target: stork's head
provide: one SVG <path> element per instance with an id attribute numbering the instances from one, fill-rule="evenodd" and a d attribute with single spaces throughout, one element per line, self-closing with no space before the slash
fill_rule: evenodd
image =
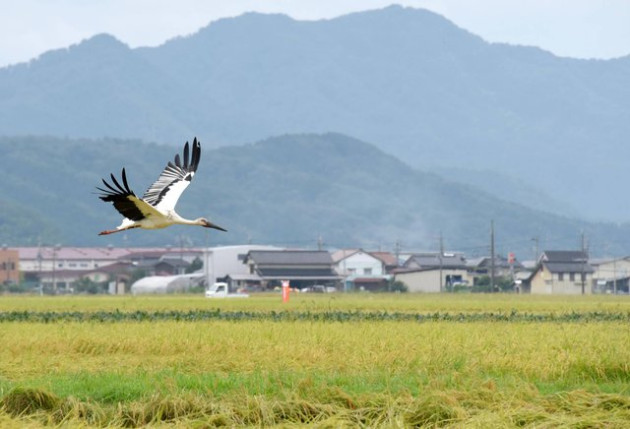
<path id="1" fill-rule="evenodd" d="M 198 224 L 204 227 L 216 229 L 222 231 L 227 232 L 227 230 L 211 222 L 204 218 L 201 218 L 197 219 Z"/>

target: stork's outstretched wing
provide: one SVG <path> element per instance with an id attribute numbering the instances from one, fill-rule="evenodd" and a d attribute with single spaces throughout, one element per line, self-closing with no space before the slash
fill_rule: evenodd
<path id="1" fill-rule="evenodd" d="M 192 155 L 189 163 L 189 143 L 186 141 L 183 154 L 183 163 L 181 162 L 179 154 L 175 155 L 174 162 L 169 162 L 158 178 L 147 190 L 141 199 L 159 210 L 164 211 L 173 210 L 179 198 L 183 192 L 190 183 L 197 169 L 200 159 L 200 155 L 201 151 L 199 143 L 195 137 L 192 146 Z"/>
<path id="2" fill-rule="evenodd" d="M 117 211 L 126 218 L 136 222 L 152 215 L 160 214 L 155 208 L 139 198 L 131 191 L 127 181 L 125 169 L 123 167 L 122 172 L 122 185 L 118 182 L 113 174 L 110 175 L 112 183 L 111 185 L 102 178 L 103 183 L 107 189 L 96 187 L 103 193 L 99 198 L 106 202 L 112 202 Z"/>

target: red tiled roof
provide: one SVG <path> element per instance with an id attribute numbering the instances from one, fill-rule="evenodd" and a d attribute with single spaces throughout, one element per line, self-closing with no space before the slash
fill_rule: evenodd
<path id="1" fill-rule="evenodd" d="M 384 252 L 378 251 L 380 252 L 369 252 L 371 255 L 377 258 L 383 262 L 388 266 L 397 266 L 398 262 L 395 255 L 389 252 Z"/>
<path id="2" fill-rule="evenodd" d="M 17 247 L 19 254 L 21 260 L 32 260 L 37 259 L 38 252 L 44 260 L 49 260 L 54 258 L 58 259 L 75 260 L 101 260 L 106 259 L 115 260 L 126 256 L 140 254 L 154 254 L 159 256 L 170 253 L 179 253 L 179 250 L 175 248 L 131 248 L 109 247 L 66 247 L 60 246 L 56 248 L 53 246 L 42 246 L 40 247 Z M 202 249 L 190 249 L 186 248 L 183 253 L 201 253 Z"/>

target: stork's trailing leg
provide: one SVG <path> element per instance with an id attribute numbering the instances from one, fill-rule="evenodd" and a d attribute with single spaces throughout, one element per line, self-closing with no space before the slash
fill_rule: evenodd
<path id="1" fill-rule="evenodd" d="M 106 230 L 99 233 L 98 235 L 106 235 L 118 232 L 124 231 L 128 229 L 137 228 L 141 226 L 139 225 L 135 225 L 124 228 L 110 230 Z"/>

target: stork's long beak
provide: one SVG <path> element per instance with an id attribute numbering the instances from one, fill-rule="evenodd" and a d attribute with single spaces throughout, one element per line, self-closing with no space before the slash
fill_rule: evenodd
<path id="1" fill-rule="evenodd" d="M 207 221 L 207 223 L 203 226 L 210 228 L 216 229 L 222 231 L 227 232 L 227 230 L 217 225 L 212 223 L 212 222 Z"/>

